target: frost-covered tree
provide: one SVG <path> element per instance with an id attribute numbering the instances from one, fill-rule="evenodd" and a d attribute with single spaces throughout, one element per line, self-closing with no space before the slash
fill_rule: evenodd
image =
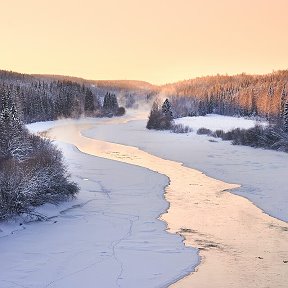
<path id="1" fill-rule="evenodd" d="M 114 116 L 112 115 L 121 116 L 125 114 L 125 108 L 123 107 L 119 107 L 116 95 L 108 92 L 105 96 L 104 98 L 103 107 L 104 112 L 103 110 L 104 115 L 109 116 Z"/>
<path id="2" fill-rule="evenodd" d="M 34 206 L 40 205 L 46 203 L 56 203 L 74 196 L 78 189 L 77 185 L 69 180 L 66 168 L 63 163 L 62 154 L 49 140 L 45 140 L 35 135 L 31 135 L 21 122 L 18 116 L 16 107 L 9 92 L 2 92 L 1 97 L 0 124 L 0 220 L 6 219 L 14 215 L 25 213 L 31 213 Z"/>
<path id="3" fill-rule="evenodd" d="M 125 103 L 126 102 L 125 104 L 126 108 L 132 108 L 135 104 L 136 101 L 134 96 L 130 94 L 127 96 L 126 95 L 126 99 Z"/>
<path id="4" fill-rule="evenodd" d="M 288 132 L 288 102 L 286 102 L 284 108 L 283 117 L 284 127 L 284 131 L 287 132 Z"/>
<path id="5" fill-rule="evenodd" d="M 173 116 L 171 108 L 171 105 L 168 99 L 166 99 L 162 105 L 162 113 L 167 117 L 171 117 L 171 120 Z"/>
<path id="6" fill-rule="evenodd" d="M 12 99 L 9 91 L 2 93 L 1 98 L 0 126 L 0 160 L 14 158 L 20 161 L 24 160 L 31 149 L 31 146 L 27 140 L 28 132 L 23 125 L 19 119 L 17 111 L 15 104 Z"/>
<path id="7" fill-rule="evenodd" d="M 94 98 L 93 94 L 91 90 L 87 89 L 85 94 L 84 107 L 85 113 L 86 113 L 90 114 L 94 112 L 95 109 Z"/>
<path id="8" fill-rule="evenodd" d="M 171 107 L 169 102 L 168 100 L 168 104 L 164 102 L 161 106 L 159 105 L 158 101 L 155 101 L 152 106 L 146 127 L 147 129 L 166 130 L 171 128 L 172 124 L 172 118 Z"/>
<path id="9" fill-rule="evenodd" d="M 108 94 L 107 92 L 104 98 L 103 106 L 103 110 L 104 109 L 108 111 L 114 112 L 117 111 L 118 107 L 119 107 L 117 99 L 115 94 L 112 94 L 108 92 Z"/>

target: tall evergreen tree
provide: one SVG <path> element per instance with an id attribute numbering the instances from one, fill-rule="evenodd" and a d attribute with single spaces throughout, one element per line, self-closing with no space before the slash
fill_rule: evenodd
<path id="1" fill-rule="evenodd" d="M 162 113 L 167 117 L 171 117 L 172 120 L 173 115 L 171 109 L 171 105 L 168 99 L 166 99 L 162 105 Z"/>
<path id="2" fill-rule="evenodd" d="M 89 114 L 90 113 L 94 112 L 95 109 L 94 98 L 92 91 L 89 89 L 87 89 L 85 94 L 84 107 L 85 112 Z"/>
<path id="3" fill-rule="evenodd" d="M 151 110 L 150 113 L 146 127 L 147 129 L 166 130 L 171 128 L 172 122 L 172 116 L 171 105 L 167 98 L 162 105 L 163 106 L 159 106 L 159 103 L 156 101 L 154 102 Z"/>
<path id="4" fill-rule="evenodd" d="M 6 159 L 15 158 L 19 160 L 25 159 L 27 152 L 31 150 L 31 146 L 26 140 L 28 133 L 26 129 L 23 125 L 18 116 L 17 110 L 15 104 L 12 99 L 9 91 L 7 92 L 3 92 L 1 96 L 1 100 L 0 125 L 0 159 Z"/>
<path id="5" fill-rule="evenodd" d="M 119 107 L 117 99 L 115 94 L 111 94 L 107 92 L 104 98 L 103 107 L 103 109 L 107 110 L 111 112 L 116 112 Z"/>
<path id="6" fill-rule="evenodd" d="M 281 95 L 280 104 L 280 117 L 283 117 L 284 113 L 285 106 L 287 94 L 286 89 L 286 84 L 283 88 Z"/>
<path id="7" fill-rule="evenodd" d="M 284 127 L 284 131 L 287 132 L 288 132 L 288 101 L 285 103 L 283 117 Z"/>

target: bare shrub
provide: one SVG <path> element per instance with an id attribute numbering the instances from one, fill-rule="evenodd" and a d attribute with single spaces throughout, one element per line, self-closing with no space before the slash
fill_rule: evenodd
<path id="1" fill-rule="evenodd" d="M 193 129 L 188 126 L 186 126 L 182 124 L 172 124 L 171 131 L 171 132 L 176 133 L 186 133 L 193 132 Z"/>
<path id="2" fill-rule="evenodd" d="M 227 132 L 220 130 L 215 131 L 213 134 L 214 137 L 222 138 L 224 140 L 231 140 L 233 145 L 240 145 L 249 146 L 257 148 L 261 148 L 275 150 L 286 152 L 288 152 L 288 134 L 280 128 L 274 127 L 272 126 L 264 127 L 260 125 L 256 125 L 256 126 L 249 129 L 241 129 L 239 128 L 233 129 Z"/>
<path id="3" fill-rule="evenodd" d="M 212 135 L 212 131 L 209 129 L 202 127 L 203 128 L 199 128 L 197 131 L 197 134 L 200 135 L 210 135 L 208 136 Z"/>

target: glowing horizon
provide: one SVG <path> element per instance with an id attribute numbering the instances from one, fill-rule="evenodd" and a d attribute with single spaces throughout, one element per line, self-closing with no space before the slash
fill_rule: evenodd
<path id="1" fill-rule="evenodd" d="M 64 75 L 94 80 L 139 80 L 157 84 L 162 84 L 209 75 L 224 74 L 234 75 L 243 73 L 252 74 L 264 74 L 279 70 L 288 69 L 288 45 L 286 17 L 288 10 L 288 1 L 284 0 L 201 0 L 145 0 L 108 0 L 104 1 L 92 0 L 52 0 L 48 1 L 28 0 L 11 0 L 1 3 L 1 10 L 4 12 L 0 19 L 2 39 L 0 47 L 0 69 L 32 74 L 43 74 Z"/>

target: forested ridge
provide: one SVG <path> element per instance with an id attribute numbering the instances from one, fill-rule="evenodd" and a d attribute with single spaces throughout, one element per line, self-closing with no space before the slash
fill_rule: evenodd
<path id="1" fill-rule="evenodd" d="M 105 116 L 121 115 L 126 112 L 120 106 L 132 106 L 138 96 L 147 95 L 151 93 L 148 87 L 153 86 L 148 83 L 140 81 L 102 81 L 86 80 L 82 78 L 52 75 L 32 75 L 0 70 L 0 93 L 9 94 L 16 106 L 19 112 L 19 116 L 24 123 L 28 123 L 40 121 L 55 120 L 59 118 L 66 118 L 70 117 L 75 118 L 82 116 L 100 117 Z M 112 105 L 110 108 L 109 103 Z"/>
<path id="2" fill-rule="evenodd" d="M 81 78 L 55 75 L 31 75 L 5 71 L 0 71 L 0 92 L 8 93 L 9 92 L 20 114 L 20 118 L 26 123 L 38 121 L 53 120 L 60 118 L 87 116 L 109 116 L 117 114 L 116 106 L 140 108 L 143 103 L 151 103 L 157 95 L 169 98 L 173 112 L 173 117 L 194 116 L 212 113 L 234 116 L 253 116 L 265 118 L 274 123 L 283 124 L 283 119 L 285 112 L 285 106 L 288 101 L 288 70 L 283 70 L 264 75 L 253 75 L 241 74 L 233 76 L 221 75 L 201 77 L 160 86 L 153 85 L 143 81 L 113 80 L 86 80 Z M 109 95 L 115 95 L 117 101 L 116 105 L 110 98 L 112 105 L 114 105 L 113 112 L 107 110 L 104 97 Z"/>
<path id="3" fill-rule="evenodd" d="M 205 128 L 201 128 L 196 132 L 199 134 L 208 134 L 215 137 L 220 137 L 224 140 L 231 140 L 234 145 L 245 145 L 249 146 L 288 152 L 288 70 L 284 70 L 265 75 L 248 75 L 244 74 L 233 76 L 224 76 L 220 75 L 209 77 L 205 77 L 164 85 L 161 90 L 161 96 L 167 97 L 163 105 L 158 98 L 154 103 L 151 110 L 146 127 L 149 129 L 164 130 L 168 129 L 177 133 L 185 133 L 189 132 L 189 128 L 182 125 L 176 125 L 172 119 L 187 116 L 203 116 L 209 113 L 213 113 L 223 115 L 235 116 L 260 118 L 268 120 L 269 126 L 265 127 L 261 126 L 257 126 L 249 129 L 234 129 L 226 133 L 221 130 L 213 131 Z"/>
<path id="4" fill-rule="evenodd" d="M 223 115 L 252 116 L 259 116 L 267 119 L 273 122 L 278 121 L 283 115 L 286 104 L 288 100 L 288 70 L 283 70 L 264 75 L 251 75 L 243 74 L 232 76 L 224 75 L 210 76 L 193 79 L 165 85 L 162 88 L 162 93 L 167 97 L 168 95 L 174 109 L 174 117 L 191 116 L 204 115 L 208 113 L 214 113 Z"/>

